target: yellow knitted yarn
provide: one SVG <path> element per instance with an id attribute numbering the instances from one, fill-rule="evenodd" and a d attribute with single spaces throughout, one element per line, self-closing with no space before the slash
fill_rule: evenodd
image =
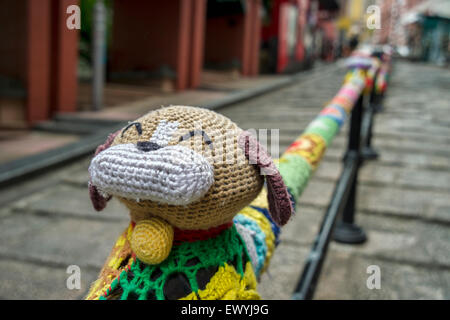
<path id="1" fill-rule="evenodd" d="M 264 264 L 263 268 L 261 269 L 261 273 L 265 271 L 269 263 L 275 248 L 275 236 L 272 230 L 270 222 L 263 213 L 257 210 L 250 207 L 247 207 L 240 211 L 240 214 L 244 215 L 251 219 L 255 221 L 264 233 L 266 237 L 267 253 Z"/>
<path id="2" fill-rule="evenodd" d="M 225 263 L 223 267 L 222 265 L 206 286 L 204 290 L 200 290 L 196 293 L 194 292 L 183 298 L 180 300 L 199 300 L 197 299 L 206 300 L 257 300 L 261 299 L 256 289 L 257 282 L 250 262 L 247 262 L 245 267 L 244 276 L 242 277 L 237 273 L 234 267 Z"/>
<path id="3" fill-rule="evenodd" d="M 324 139 L 320 135 L 313 133 L 304 133 L 286 150 L 286 154 L 290 153 L 299 155 L 306 159 L 311 166 L 314 171 L 316 169 L 326 149 L 326 143 Z"/>
<path id="4" fill-rule="evenodd" d="M 268 209 L 268 205 L 267 192 L 266 188 L 263 188 L 257 197 L 251 202 L 250 206 L 253 206 L 265 209 Z M 277 161 L 278 163 L 278 160 Z"/>
<path id="5" fill-rule="evenodd" d="M 273 252 L 275 248 L 275 236 L 272 229 L 269 221 L 264 214 L 257 210 L 248 210 L 246 214 L 246 210 L 242 210 L 241 213 L 256 221 L 260 227 L 266 235 L 266 243 L 268 250 L 265 262 L 263 268 L 261 269 L 261 273 L 267 268 L 271 258 Z M 267 191 L 266 188 L 263 188 L 260 193 L 250 205 L 253 206 L 264 209 L 268 209 Z M 273 162 L 277 163 L 280 159 L 277 159 Z"/>
<path id="6" fill-rule="evenodd" d="M 102 269 L 98 279 L 92 284 L 86 298 L 88 300 L 96 300 L 100 295 L 104 293 L 114 279 L 125 269 L 130 267 L 133 260 L 131 248 L 129 243 L 133 230 L 133 225 L 130 223 L 129 225 L 117 240 L 113 248 Z"/>
<path id="7" fill-rule="evenodd" d="M 160 263 L 166 259 L 171 251 L 174 235 L 173 227 L 171 226 L 162 219 L 154 217 L 149 219 L 139 221 L 135 227 L 131 239 L 131 247 L 138 258 L 146 264 L 156 264 Z"/>

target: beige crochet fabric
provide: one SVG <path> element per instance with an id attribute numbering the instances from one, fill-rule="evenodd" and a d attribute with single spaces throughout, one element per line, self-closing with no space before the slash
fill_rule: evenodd
<path id="1" fill-rule="evenodd" d="M 153 141 L 164 139 L 157 131 L 158 126 L 165 125 L 165 132 L 168 132 L 168 123 L 176 123 L 176 126 L 170 127 L 169 131 L 173 131 L 168 141 L 163 141 L 168 147 L 177 145 L 187 147 L 201 154 L 212 166 L 214 174 L 214 181 L 206 193 L 201 197 L 201 201 L 197 201 L 183 205 L 172 205 L 154 201 L 119 198 L 130 210 L 131 219 L 135 222 L 148 218 L 149 214 L 160 217 L 175 227 L 188 230 L 208 229 L 231 221 L 234 215 L 251 202 L 259 193 L 263 184 L 263 177 L 256 166 L 250 164 L 238 144 L 238 138 L 242 130 L 229 119 L 217 113 L 200 108 L 181 106 L 172 106 L 153 111 L 135 121 L 140 123 L 141 130 L 131 127 L 117 135 L 111 146 L 130 143 L 135 144 L 140 141 Z M 212 142 L 212 148 L 207 138 L 199 136 L 189 137 L 189 133 L 194 130 L 204 130 L 207 135 Z M 179 140 L 187 135 L 185 139 Z"/>

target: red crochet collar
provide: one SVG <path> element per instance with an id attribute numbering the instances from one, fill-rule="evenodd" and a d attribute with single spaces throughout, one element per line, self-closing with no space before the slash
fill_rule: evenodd
<path id="1" fill-rule="evenodd" d="M 185 230 L 179 229 L 174 227 L 174 244 L 178 245 L 184 242 L 191 242 L 213 238 L 218 235 L 223 231 L 229 228 L 233 225 L 232 221 L 221 225 L 205 230 Z"/>
<path id="2" fill-rule="evenodd" d="M 218 235 L 223 231 L 229 228 L 233 225 L 232 221 L 209 229 L 203 230 L 189 230 L 179 229 L 174 226 L 174 237 L 173 244 L 178 245 L 184 242 L 193 242 L 201 240 L 206 240 L 214 237 Z M 133 220 L 131 223 L 134 229 L 135 223 Z"/>

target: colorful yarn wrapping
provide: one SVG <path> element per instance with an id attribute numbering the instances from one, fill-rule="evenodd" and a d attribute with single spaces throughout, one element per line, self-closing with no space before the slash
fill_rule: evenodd
<path id="1" fill-rule="evenodd" d="M 336 136 L 344 122 L 366 85 L 367 72 L 363 70 L 356 68 L 351 64 L 349 64 L 350 69 L 345 77 L 344 84 L 333 99 L 329 103 L 306 129 L 287 149 L 278 162 L 278 168 L 289 191 L 295 200 L 299 197 L 305 188 L 313 171 L 316 169 L 332 139 Z M 362 62 L 361 58 L 353 61 Z M 368 68 L 368 63 L 363 67 Z M 365 62 L 369 61 L 365 58 Z"/>
<path id="2" fill-rule="evenodd" d="M 234 294 L 255 296 L 254 292 L 255 286 L 249 281 L 245 280 L 244 273 L 249 274 L 250 279 L 253 271 L 247 264 L 249 257 L 245 246 L 235 227 L 234 226 L 224 231 L 218 236 L 207 240 L 192 242 L 186 242 L 173 247 L 168 258 L 158 265 L 149 265 L 142 263 L 139 259 L 135 259 L 129 269 L 123 271 L 111 284 L 111 285 L 99 299 L 106 299 L 114 295 L 122 299 L 177 299 L 184 298 L 192 293 L 198 294 L 201 289 L 203 297 L 209 295 L 207 284 L 211 281 L 204 281 L 200 274 L 204 273 L 213 275 L 219 273 L 222 278 L 233 278 L 229 271 L 229 266 L 233 266 L 233 270 L 239 276 L 239 280 L 234 286 L 228 287 L 228 290 L 235 290 Z M 185 278 L 185 296 L 171 296 L 170 281 L 177 277 Z M 245 281 L 243 289 L 239 281 Z M 210 280 L 209 275 L 205 279 Z M 223 294 L 230 294 L 228 291 Z"/>
<path id="3" fill-rule="evenodd" d="M 376 93 L 380 95 L 384 93 L 387 87 L 388 68 L 388 64 L 386 61 L 381 67 L 378 75 L 376 80 L 375 87 Z"/>
<path id="4" fill-rule="evenodd" d="M 266 209 L 250 206 L 254 209 L 262 213 L 263 213 L 266 218 L 270 223 L 272 230 L 273 233 L 275 237 L 275 248 L 279 243 L 279 237 L 281 230 L 281 228 L 275 224 L 268 210 Z"/>
<path id="5" fill-rule="evenodd" d="M 252 262 L 255 273 L 257 277 L 264 265 L 267 253 L 266 235 L 261 229 L 255 220 L 254 220 L 249 217 L 242 214 L 238 214 L 233 220 L 235 224 L 241 225 L 245 229 L 249 230 L 253 244 L 249 244 L 254 246 L 256 250 L 256 261 Z M 246 242 L 247 248 L 250 246 Z"/>
<path id="6" fill-rule="evenodd" d="M 87 296 L 86 297 L 87 300 L 95 300 L 99 299 L 101 295 L 105 293 L 110 286 L 113 280 L 118 278 L 123 271 L 129 269 L 134 260 L 130 245 L 130 241 L 134 227 L 134 223 L 130 223 L 128 226 L 117 240 L 98 278 L 91 286 Z"/>
<path id="7" fill-rule="evenodd" d="M 372 58 L 372 62 L 371 67 L 367 70 L 366 75 L 366 85 L 364 89 L 365 93 L 369 94 L 371 91 L 374 85 L 375 77 L 380 68 L 380 64 L 378 59 L 374 58 Z"/>
<path id="8" fill-rule="evenodd" d="M 349 71 L 343 86 L 339 92 L 314 120 L 308 125 L 303 134 L 296 139 L 287 149 L 280 159 L 275 162 L 292 198 L 294 204 L 305 188 L 312 173 L 317 167 L 326 149 L 338 132 L 353 107 L 366 84 L 366 71 L 355 69 Z M 255 234 L 258 230 L 251 220 L 256 221 L 266 236 L 267 254 L 264 259 L 258 255 L 264 254 L 264 248 L 261 244 L 261 238 L 254 236 L 252 245 L 256 248 L 258 259 L 254 266 L 255 273 L 258 277 L 266 268 L 270 260 L 276 241 L 274 231 L 275 225 L 264 212 L 268 207 L 264 188 L 259 197 L 236 216 L 234 222 L 242 225 Z M 260 262 L 264 260 L 264 267 L 260 270 Z"/>
<path id="9" fill-rule="evenodd" d="M 183 298 L 180 300 L 199 300 L 197 299 L 206 300 L 257 300 L 261 299 L 256 289 L 257 282 L 250 263 L 251 262 L 247 262 L 245 266 L 245 270 L 243 275 L 237 273 L 234 267 L 225 262 L 223 266 L 218 268 L 218 270 L 211 279 L 204 289 L 194 293 L 194 292 Z"/>
<path id="10" fill-rule="evenodd" d="M 108 260 L 108 267 L 103 271 L 107 275 L 98 279 L 93 285 L 87 299 L 105 299 L 115 296 L 126 299 L 260 299 L 256 289 L 256 279 L 267 267 L 279 238 L 279 227 L 275 225 L 268 213 L 267 193 L 265 187 L 250 205 L 241 210 L 235 217 L 232 226 L 206 240 L 180 242 L 176 241 L 167 259 L 158 265 L 146 265 L 133 256 L 128 245 L 133 226 L 131 225 L 118 240 Z M 339 92 L 306 129 L 288 148 L 276 164 L 291 196 L 294 205 L 306 186 L 311 175 L 320 162 L 326 149 L 337 134 L 367 83 L 369 65 L 359 59 L 352 62 L 364 65 L 364 70 L 352 65 Z M 185 279 L 176 284 L 185 283 L 185 295 L 171 296 L 170 284 L 174 277 Z M 375 86 L 379 86 L 378 80 Z"/>
<path id="11" fill-rule="evenodd" d="M 326 146 L 330 145 L 333 139 L 339 130 L 340 127 L 338 122 L 333 119 L 320 115 L 310 123 L 306 128 L 304 132 L 305 134 L 312 133 L 316 134 L 320 136 L 325 140 Z"/>
<path id="12" fill-rule="evenodd" d="M 325 151 L 326 147 L 326 142 L 324 138 L 320 135 L 315 133 L 305 133 L 300 136 L 300 138 L 290 145 L 286 151 L 286 154 L 291 154 L 300 156 L 306 159 L 309 164 L 314 171 L 317 167 Z"/>
<path id="13" fill-rule="evenodd" d="M 291 154 L 285 154 L 278 162 L 278 166 L 280 173 L 283 177 L 284 181 L 292 195 L 295 200 L 298 199 L 301 194 L 305 188 L 309 180 L 310 176 L 312 172 L 312 168 L 308 161 L 304 157 Z"/>
<path id="14" fill-rule="evenodd" d="M 287 149 L 280 159 L 275 162 L 292 198 L 294 204 L 305 188 L 313 171 L 316 169 L 322 158 L 326 148 L 337 134 L 340 128 L 351 111 L 361 93 L 367 84 L 366 79 L 367 75 L 365 71 L 357 69 L 353 69 L 348 72 L 343 86 L 339 92 L 314 120 L 308 125 L 303 134 L 298 137 Z M 259 196 L 250 206 L 243 209 L 235 221 L 240 223 L 244 220 L 253 219 L 259 221 L 259 226 L 263 223 L 271 225 L 272 229 L 264 231 L 266 235 L 274 235 L 273 222 L 263 213 L 267 208 L 267 201 L 264 195 L 264 189 L 262 190 L 263 196 Z M 270 246 L 265 261 L 265 267 L 267 267 L 271 254 Z M 259 266 L 255 266 L 256 273 L 257 277 L 265 269 L 259 270 Z M 254 224 L 242 224 L 250 229 L 254 228 Z"/>
<path id="15" fill-rule="evenodd" d="M 348 69 L 369 69 L 372 65 L 372 58 L 368 56 L 356 54 L 355 53 L 347 59 L 345 63 Z"/>
<path id="16" fill-rule="evenodd" d="M 320 115 L 326 117 L 328 117 L 332 119 L 337 122 L 338 126 L 341 127 L 345 121 L 347 117 L 347 114 L 345 110 L 340 106 L 336 104 L 331 104 L 326 107 L 321 111 Z"/>
<path id="17" fill-rule="evenodd" d="M 240 214 L 256 222 L 259 228 L 265 235 L 265 241 L 267 249 L 265 258 L 264 259 L 264 264 L 260 271 L 258 275 L 264 271 L 267 267 L 269 263 L 275 248 L 275 236 L 272 230 L 272 223 L 259 211 L 255 209 L 251 205 L 241 210 Z"/>

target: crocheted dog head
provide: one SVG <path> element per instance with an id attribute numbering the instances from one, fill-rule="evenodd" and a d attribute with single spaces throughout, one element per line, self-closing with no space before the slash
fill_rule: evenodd
<path id="1" fill-rule="evenodd" d="M 262 188 L 265 174 L 267 179 L 270 210 L 275 222 L 282 225 L 289 219 L 292 209 L 287 191 L 276 168 L 265 150 L 261 148 L 254 138 L 227 118 L 217 113 L 206 109 L 182 106 L 173 106 L 153 111 L 131 123 L 121 130 L 109 136 L 105 144 L 98 147 L 89 169 L 91 179 L 89 188 L 92 202 L 96 210 L 102 210 L 111 196 L 115 196 L 130 209 L 131 219 L 137 223 L 146 219 L 156 218 L 173 227 L 184 230 L 210 229 L 231 222 L 233 217 L 256 197 Z"/>

